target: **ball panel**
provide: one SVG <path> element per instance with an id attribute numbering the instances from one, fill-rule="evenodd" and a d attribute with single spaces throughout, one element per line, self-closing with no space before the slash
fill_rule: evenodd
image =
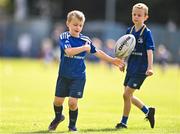
<path id="1" fill-rule="evenodd" d="M 136 43 L 136 39 L 135 39 L 134 35 L 130 34 L 127 34 L 123 36 L 118 39 L 115 45 L 115 56 L 120 58 L 124 58 L 130 55 L 134 48 Z"/>

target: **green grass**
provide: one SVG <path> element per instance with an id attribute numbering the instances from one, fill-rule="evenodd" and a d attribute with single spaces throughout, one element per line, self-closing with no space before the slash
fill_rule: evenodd
<path id="1" fill-rule="evenodd" d="M 168 68 L 165 74 L 162 74 L 159 68 L 155 66 L 155 74 L 153 77 L 149 77 L 144 83 L 140 91 L 135 92 L 135 95 L 142 99 L 147 105 L 155 106 L 157 110 L 156 115 L 156 125 L 154 129 L 150 128 L 149 123 L 144 120 L 144 115 L 140 110 L 133 106 L 130 115 L 128 122 L 128 130 L 115 130 L 114 127 L 120 119 L 122 114 L 123 102 L 122 96 L 123 90 L 123 81 L 125 74 L 120 72 L 117 68 L 113 67 L 111 70 L 103 64 L 99 65 L 95 65 L 87 63 L 87 81 L 83 99 L 80 99 L 79 104 L 79 116 L 77 126 L 80 134 L 148 134 L 180 134 L 180 72 L 174 65 Z M 52 103 L 54 98 L 54 93 L 56 80 L 58 69 L 58 64 L 54 64 L 46 66 L 41 60 L 17 59 L 0 59 L 0 133 L 47 133 L 47 127 L 54 116 Z M 59 125 L 55 133 L 68 133 L 68 112 L 67 99 L 66 99 L 63 112 L 67 119 Z"/>

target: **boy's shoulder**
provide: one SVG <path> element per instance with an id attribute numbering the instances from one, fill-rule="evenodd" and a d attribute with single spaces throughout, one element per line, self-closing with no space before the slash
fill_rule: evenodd
<path id="1" fill-rule="evenodd" d="M 132 30 L 130 29 L 134 28 L 134 24 L 133 26 L 130 26 L 126 29 L 128 30 Z"/>
<path id="2" fill-rule="evenodd" d="M 148 32 L 151 32 L 150 28 L 146 26 L 146 29 L 144 29 Z"/>
<path id="3" fill-rule="evenodd" d="M 70 35 L 71 34 L 67 31 L 62 33 L 61 33 L 59 37 L 61 40 L 65 39 L 69 39 Z"/>
<path id="4" fill-rule="evenodd" d="M 135 26 L 133 25 L 131 26 L 129 26 L 126 31 L 126 34 L 130 34 L 128 33 L 132 32 L 132 30 L 133 30 Z"/>
<path id="5" fill-rule="evenodd" d="M 88 36 L 81 34 L 80 35 L 80 39 L 81 39 L 89 43 L 91 43 L 92 42 L 90 38 Z"/>
<path id="6" fill-rule="evenodd" d="M 151 35 L 152 34 L 150 29 L 146 26 L 143 33 L 147 36 Z"/>
<path id="7" fill-rule="evenodd" d="M 131 32 L 129 31 L 135 26 L 130 26 L 127 28 L 127 32 Z"/>

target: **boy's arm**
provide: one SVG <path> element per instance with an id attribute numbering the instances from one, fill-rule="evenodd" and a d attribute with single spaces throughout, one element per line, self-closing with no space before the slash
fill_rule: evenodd
<path id="1" fill-rule="evenodd" d="M 153 51 L 151 50 L 147 50 L 148 66 L 147 71 L 146 70 L 146 75 L 149 76 L 153 75 Z"/>
<path id="2" fill-rule="evenodd" d="M 116 66 L 120 67 L 124 66 L 124 61 L 118 58 L 114 58 L 108 55 L 102 51 L 101 50 L 97 50 L 97 51 L 94 55 L 101 59 L 111 63 L 115 65 Z"/>
<path id="3" fill-rule="evenodd" d="M 73 56 L 82 52 L 85 51 L 89 52 L 90 50 L 90 46 L 87 42 L 86 44 L 80 47 L 76 47 L 72 48 L 73 47 L 67 48 L 65 49 L 65 53 L 69 56 Z"/>

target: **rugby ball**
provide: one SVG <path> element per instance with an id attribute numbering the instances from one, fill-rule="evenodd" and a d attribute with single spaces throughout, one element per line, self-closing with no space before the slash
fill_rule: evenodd
<path id="1" fill-rule="evenodd" d="M 134 35 L 130 34 L 125 34 L 127 35 L 124 35 L 118 39 L 115 45 L 115 56 L 119 58 L 125 58 L 129 56 L 132 52 L 134 49 L 136 43 L 136 39 L 135 39 Z"/>

